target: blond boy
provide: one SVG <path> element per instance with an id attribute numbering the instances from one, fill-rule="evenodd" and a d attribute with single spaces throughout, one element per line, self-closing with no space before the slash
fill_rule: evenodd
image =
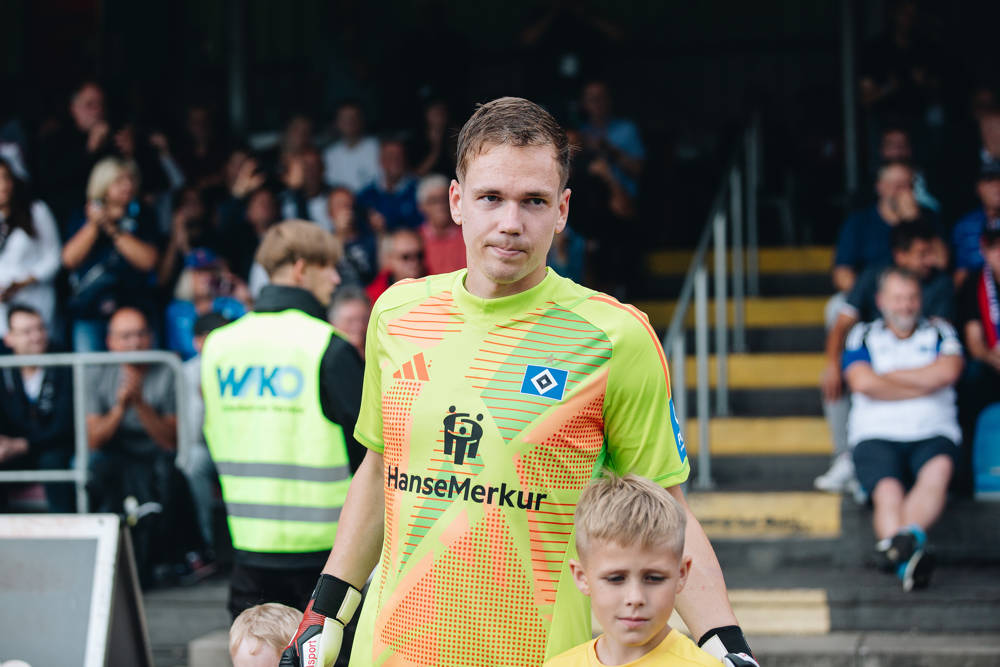
<path id="1" fill-rule="evenodd" d="M 278 603 L 265 603 L 245 609 L 235 620 L 230 628 L 229 639 L 229 651 L 234 667 L 273 667 L 278 664 L 282 652 L 294 634 L 303 616 L 302 612 Z"/>
<path id="2" fill-rule="evenodd" d="M 631 665 L 649 667 L 708 665 L 719 667 L 719 661 L 669 625 L 677 594 L 684 588 L 691 566 L 691 557 L 684 555 L 686 516 L 682 507 L 666 490 L 645 478 L 630 474 L 623 477 L 609 475 L 591 482 L 583 491 L 575 512 L 576 542 L 579 560 L 570 559 L 569 563 L 577 588 L 591 599 L 592 612 L 605 633 L 548 661 L 545 667 L 576 667 L 608 665 Z"/>

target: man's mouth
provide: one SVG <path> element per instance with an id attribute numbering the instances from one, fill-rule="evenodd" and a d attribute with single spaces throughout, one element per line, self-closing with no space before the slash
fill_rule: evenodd
<path id="1" fill-rule="evenodd" d="M 619 617 L 619 621 L 629 629 L 634 629 L 639 627 L 646 623 L 648 619 L 641 617 Z"/>

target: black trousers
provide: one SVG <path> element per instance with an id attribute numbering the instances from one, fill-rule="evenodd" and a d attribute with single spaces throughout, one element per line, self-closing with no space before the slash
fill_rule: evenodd
<path id="1" fill-rule="evenodd" d="M 257 567 L 236 563 L 233 568 L 231 576 L 229 604 L 228 608 L 234 620 L 242 611 L 253 606 L 267 602 L 278 602 L 302 611 L 307 606 L 322 569 L 278 569 Z M 345 628 L 342 648 L 338 659 L 335 663 L 337 667 L 347 667 L 360 611 L 360 606 L 353 619 Z"/>

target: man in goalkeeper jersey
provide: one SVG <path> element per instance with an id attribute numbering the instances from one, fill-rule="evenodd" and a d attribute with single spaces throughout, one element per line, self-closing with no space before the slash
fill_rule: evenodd
<path id="1" fill-rule="evenodd" d="M 581 490 L 604 466 L 648 477 L 668 489 L 687 511 L 686 550 L 696 563 L 676 607 L 704 649 L 731 664 L 750 664 L 735 654 L 751 654 L 728 602 L 722 572 L 708 539 L 684 502 L 680 484 L 688 478 L 689 464 L 673 407 L 664 352 L 644 313 L 558 276 L 544 265 L 547 250 L 568 219 L 570 192 L 566 187 L 571 150 L 564 131 L 546 111 L 522 98 L 500 98 L 478 108 L 459 134 L 457 176 L 448 190 L 453 219 L 462 227 L 469 269 L 396 283 L 374 306 L 369 328 L 362 406 L 354 437 L 370 450 L 351 485 L 331 554 L 298 632 L 282 658 L 282 665 L 328 664 L 339 651 L 341 628 L 352 618 L 361 597 L 358 592 L 377 564 L 352 648 L 351 665 L 541 665 L 546 659 L 590 638 L 590 607 L 574 585 L 567 561 L 575 556 L 572 515 Z"/>

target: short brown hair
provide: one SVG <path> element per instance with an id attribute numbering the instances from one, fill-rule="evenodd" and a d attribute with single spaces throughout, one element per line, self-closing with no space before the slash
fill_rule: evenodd
<path id="1" fill-rule="evenodd" d="M 667 490 L 646 478 L 631 474 L 620 476 L 608 471 L 604 476 L 591 482 L 582 492 L 575 511 L 576 544 L 578 552 L 583 559 L 588 546 L 594 540 L 611 542 L 621 546 L 637 546 L 646 548 L 665 544 L 678 558 L 683 555 L 687 514 L 680 503 L 673 498 Z"/>
<path id="2" fill-rule="evenodd" d="M 476 110 L 459 132 L 457 144 L 457 166 L 456 171 L 459 181 L 463 180 L 470 161 L 491 146 L 500 145 L 510 145 L 518 147 L 551 145 L 554 150 L 560 173 L 560 187 L 565 189 L 569 175 L 571 148 L 565 130 L 560 126 L 552 115 L 540 106 L 526 99 L 515 97 L 503 97 L 478 106 Z"/>
<path id="3" fill-rule="evenodd" d="M 229 632 L 229 651 L 231 656 L 235 656 L 241 642 L 250 639 L 255 639 L 273 648 L 280 654 L 295 634 L 303 616 L 302 612 L 279 603 L 265 603 L 245 609 L 234 621 Z M 250 654 L 255 654 L 260 644 L 250 649 Z"/>
<path id="4" fill-rule="evenodd" d="M 341 256 L 341 246 L 337 238 L 314 223 L 300 220 L 288 220 L 272 226 L 268 229 L 255 255 L 255 261 L 261 265 L 270 276 L 279 268 L 287 264 L 291 264 L 301 259 L 308 264 L 324 266 L 336 264 Z"/>

